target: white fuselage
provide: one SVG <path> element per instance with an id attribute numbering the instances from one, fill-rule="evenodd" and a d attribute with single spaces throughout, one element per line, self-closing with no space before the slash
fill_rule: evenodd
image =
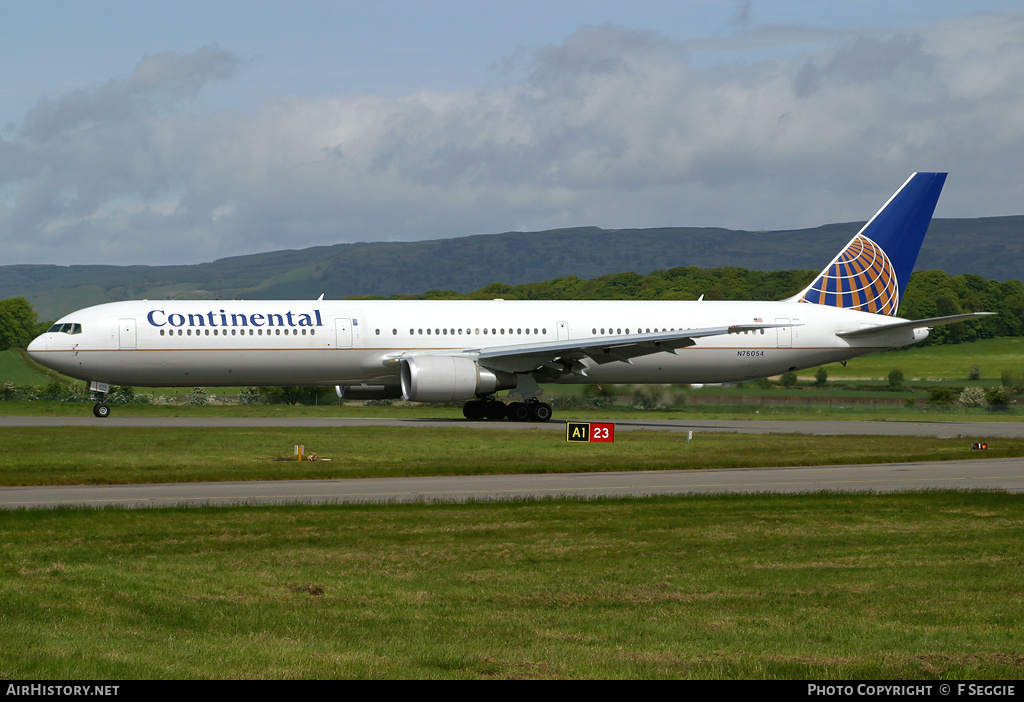
<path id="1" fill-rule="evenodd" d="M 412 351 L 483 349 L 558 340 L 583 340 L 597 344 L 604 337 L 758 322 L 783 326 L 702 338 L 675 353 L 659 352 L 624 362 L 597 363 L 584 359 L 585 376 L 574 372 L 550 383 L 706 383 L 753 379 L 852 358 L 869 352 L 911 344 L 926 337 L 927 330 L 902 329 L 870 340 L 838 338 L 835 333 L 892 323 L 895 318 L 812 304 L 790 302 L 570 301 L 162 301 L 111 302 L 81 310 L 58 321 L 74 332 L 49 331 L 29 345 L 29 353 L 46 366 L 78 379 L 130 386 L 366 385 L 399 386 L 398 367 L 387 361 Z"/>

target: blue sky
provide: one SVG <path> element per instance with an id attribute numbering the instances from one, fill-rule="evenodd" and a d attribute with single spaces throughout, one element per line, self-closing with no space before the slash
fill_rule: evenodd
<path id="1" fill-rule="evenodd" d="M 0 241 L 8 263 L 186 263 L 239 254 L 353 241 L 422 239 L 563 226 L 723 226 L 749 229 L 799 227 L 868 218 L 914 169 L 951 171 L 937 215 L 962 217 L 1019 214 L 1024 136 L 1024 15 L 1019 2 L 782 1 L 778 2 L 441 1 L 311 2 L 57 2 L 0 2 L 5 20 L 0 35 Z"/>

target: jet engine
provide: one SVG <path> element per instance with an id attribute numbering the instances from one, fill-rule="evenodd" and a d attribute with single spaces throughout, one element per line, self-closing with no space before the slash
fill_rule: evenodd
<path id="1" fill-rule="evenodd" d="M 407 400 L 425 402 L 440 402 L 469 400 L 479 396 L 489 395 L 500 390 L 516 387 L 516 377 L 513 373 L 496 372 L 480 367 L 473 359 L 448 356 L 433 356 L 423 355 L 403 359 L 401 369 L 402 396 Z"/>

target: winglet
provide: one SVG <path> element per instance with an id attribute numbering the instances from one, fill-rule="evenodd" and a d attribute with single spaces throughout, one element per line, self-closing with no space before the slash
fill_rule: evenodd
<path id="1" fill-rule="evenodd" d="M 903 185 L 818 276 L 812 284 L 792 299 L 796 301 L 853 309 L 894 316 L 906 287 L 947 175 L 943 173 L 914 173 Z"/>

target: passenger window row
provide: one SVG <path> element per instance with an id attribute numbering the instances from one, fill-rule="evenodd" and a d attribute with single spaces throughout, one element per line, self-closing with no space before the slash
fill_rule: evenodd
<path id="1" fill-rule="evenodd" d="M 500 335 L 544 335 L 548 333 L 546 328 L 494 328 L 431 328 L 409 328 L 409 336 L 447 336 Z M 392 336 L 398 336 L 398 330 L 392 328 Z M 377 328 L 374 333 L 381 336 L 381 329 Z"/>
<path id="2" fill-rule="evenodd" d="M 593 335 L 604 334 L 626 335 L 630 334 L 630 328 L 599 328 L 592 328 Z M 678 331 L 674 328 L 670 329 L 664 328 L 659 329 L 657 328 L 639 328 L 634 331 L 638 334 L 643 333 L 654 333 L 672 331 Z M 749 334 L 757 333 L 753 330 L 746 330 L 738 333 Z M 764 335 L 764 329 L 760 329 L 760 334 Z"/>

